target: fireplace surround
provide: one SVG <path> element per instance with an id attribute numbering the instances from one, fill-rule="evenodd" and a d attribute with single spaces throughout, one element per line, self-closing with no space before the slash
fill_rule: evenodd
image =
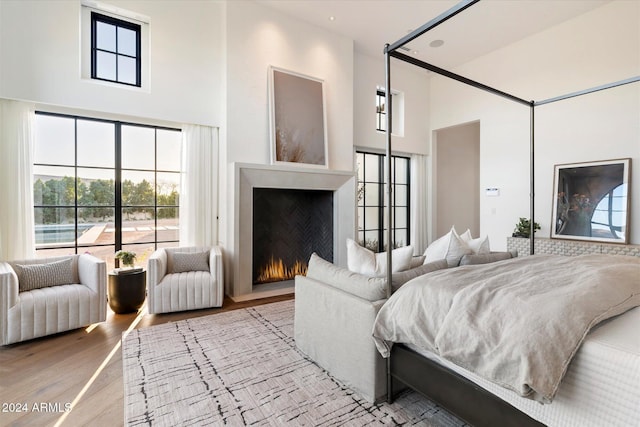
<path id="1" fill-rule="evenodd" d="M 228 254 L 230 263 L 226 280 L 226 293 L 235 301 L 241 301 L 291 293 L 295 290 L 293 280 L 254 285 L 253 262 L 253 241 L 254 189 L 318 190 L 331 192 L 333 216 L 333 243 L 333 259 L 327 260 L 346 267 L 346 238 L 353 238 L 355 231 L 355 176 L 353 172 L 283 166 L 279 165 L 261 165 L 241 163 L 234 163 L 234 237 L 229 248 Z"/>

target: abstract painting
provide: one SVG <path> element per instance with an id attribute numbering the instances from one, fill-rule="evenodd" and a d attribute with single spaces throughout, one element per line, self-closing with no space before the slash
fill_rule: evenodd
<path id="1" fill-rule="evenodd" d="M 314 167 L 328 167 L 325 106 L 324 99 L 324 84 L 322 80 L 297 73 L 270 66 L 269 70 L 271 145 L 271 159 L 273 164 L 280 163 L 292 163 Z"/>

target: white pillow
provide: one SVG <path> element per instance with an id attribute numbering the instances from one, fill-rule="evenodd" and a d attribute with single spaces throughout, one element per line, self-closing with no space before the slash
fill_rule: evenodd
<path id="1" fill-rule="evenodd" d="M 474 254 L 486 254 L 490 253 L 490 246 L 488 236 L 473 239 L 471 233 L 468 228 L 460 237 L 470 247 Z"/>
<path id="2" fill-rule="evenodd" d="M 376 253 L 359 245 L 358 243 L 351 239 L 347 239 L 347 264 L 350 271 L 372 277 L 380 277 L 386 275 L 387 267 L 386 252 Z M 413 255 L 413 247 L 410 245 L 392 250 L 392 272 L 398 272 L 406 270 L 410 268 Z"/>
<path id="3" fill-rule="evenodd" d="M 457 266 L 464 255 L 473 254 L 472 250 L 456 232 L 453 226 L 450 231 L 450 232 L 430 244 L 425 251 L 425 264 L 446 258 L 449 267 Z"/>

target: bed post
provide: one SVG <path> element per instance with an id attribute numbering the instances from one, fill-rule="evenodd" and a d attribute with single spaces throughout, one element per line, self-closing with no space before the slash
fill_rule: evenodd
<path id="1" fill-rule="evenodd" d="M 535 102 L 531 100 L 530 107 L 530 220 L 530 255 L 534 255 L 535 251 L 535 212 L 535 172 L 534 168 L 535 164 Z"/>
<path id="2" fill-rule="evenodd" d="M 386 135 L 386 169 L 385 173 L 387 200 L 387 247 L 386 255 L 387 263 L 387 275 L 386 298 L 390 298 L 392 287 L 392 214 L 392 194 L 391 171 L 392 160 L 391 157 L 391 135 L 392 115 L 391 92 L 390 60 L 389 49 L 389 44 L 386 44 L 384 49 L 385 61 L 385 81 Z M 387 400 L 390 404 L 393 400 L 391 369 L 391 357 L 386 357 L 387 379 Z"/>
<path id="3" fill-rule="evenodd" d="M 391 169 L 392 165 L 391 150 L 391 137 L 392 115 L 392 109 L 390 87 L 391 83 L 390 68 L 390 56 L 388 50 L 390 44 L 385 44 L 385 83 L 386 135 L 386 163 L 385 174 L 387 201 L 387 220 L 385 225 L 387 228 L 387 246 L 386 250 L 387 270 L 387 279 L 386 296 L 388 299 L 391 295 L 392 281 L 392 216 L 393 211 L 392 207 L 392 194 Z"/>

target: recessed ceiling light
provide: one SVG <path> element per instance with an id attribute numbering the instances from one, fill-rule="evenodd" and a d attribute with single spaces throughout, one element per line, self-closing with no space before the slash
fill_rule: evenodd
<path id="1" fill-rule="evenodd" d="M 444 41 L 439 39 L 438 39 L 431 41 L 429 44 L 429 46 L 434 48 L 441 47 L 444 43 Z"/>
<path id="2" fill-rule="evenodd" d="M 414 50 L 411 52 L 415 55 L 416 55 L 420 52 L 418 50 Z"/>
<path id="3" fill-rule="evenodd" d="M 335 20 L 335 16 L 331 16 L 328 18 L 330 21 L 334 21 Z"/>

